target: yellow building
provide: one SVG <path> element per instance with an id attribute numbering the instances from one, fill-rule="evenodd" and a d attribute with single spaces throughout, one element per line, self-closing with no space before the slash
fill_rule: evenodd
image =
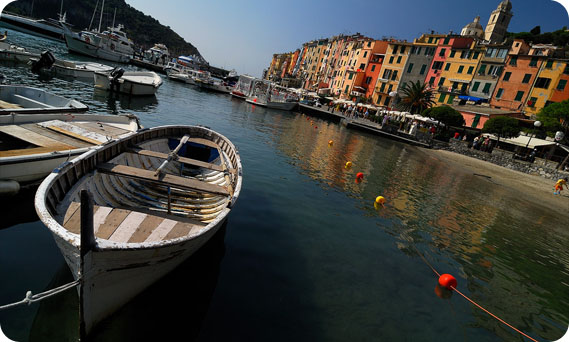
<path id="1" fill-rule="evenodd" d="M 386 55 L 375 86 L 375 93 L 373 97 L 373 102 L 379 106 L 392 107 L 392 101 L 399 89 L 400 80 L 407 62 L 413 43 L 395 41 L 388 44 Z"/>
<path id="2" fill-rule="evenodd" d="M 528 98 L 525 104 L 525 114 L 530 116 L 536 114 L 550 102 L 556 102 L 560 100 L 566 100 L 568 96 L 557 96 L 563 93 L 567 87 L 567 73 L 569 73 L 567 60 L 565 60 L 550 58 L 544 63 L 542 65 L 530 91 Z"/>

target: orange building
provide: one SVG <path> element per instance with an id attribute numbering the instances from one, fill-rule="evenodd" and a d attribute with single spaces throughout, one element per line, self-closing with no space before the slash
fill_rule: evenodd
<path id="1" fill-rule="evenodd" d="M 375 85 L 377 82 L 385 56 L 389 42 L 377 40 L 372 42 L 371 54 L 364 74 L 364 82 L 366 90 L 364 97 L 368 98 L 373 98 L 374 90 Z"/>
<path id="2" fill-rule="evenodd" d="M 490 101 L 490 105 L 495 108 L 501 109 L 522 111 L 531 91 L 534 86 L 542 87 L 542 85 L 536 82 L 540 71 L 548 57 L 553 51 L 553 49 L 544 49 L 532 47 L 523 40 L 519 39 L 515 39 L 512 44 L 506 63 L 504 70 L 497 83 L 493 96 Z"/>

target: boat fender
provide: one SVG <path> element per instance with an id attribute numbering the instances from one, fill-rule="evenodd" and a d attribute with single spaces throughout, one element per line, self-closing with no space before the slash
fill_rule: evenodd
<path id="1" fill-rule="evenodd" d="M 111 91 L 119 91 L 120 84 L 119 79 L 123 76 L 124 72 L 124 69 L 120 68 L 116 68 L 111 71 L 110 75 Z"/>
<path id="2" fill-rule="evenodd" d="M 31 71 L 34 73 L 39 73 L 40 69 L 45 68 L 49 69 L 55 62 L 55 58 L 52 53 L 48 50 L 47 50 L 43 52 L 42 52 L 38 61 L 34 62 L 32 65 Z"/>
<path id="3" fill-rule="evenodd" d="M 20 185 L 17 181 L 11 180 L 0 180 L 0 196 L 12 196 L 17 194 L 20 190 Z"/>

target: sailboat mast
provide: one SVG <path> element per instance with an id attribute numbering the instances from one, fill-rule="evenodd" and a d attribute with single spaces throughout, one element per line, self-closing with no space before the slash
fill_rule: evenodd
<path id="1" fill-rule="evenodd" d="M 98 31 L 100 34 L 101 30 L 102 19 L 103 17 L 104 3 L 105 1 L 103 0 L 102 3 L 100 18 L 100 20 L 98 28 Z"/>
<path id="2" fill-rule="evenodd" d="M 115 26 L 116 9 L 115 7 L 113 18 L 112 27 L 113 29 Z"/>
<path id="3" fill-rule="evenodd" d="M 61 2 L 60 10 L 60 14 L 59 17 L 62 18 L 63 16 L 63 0 Z"/>
<path id="4" fill-rule="evenodd" d="M 98 6 L 99 0 L 97 0 L 97 1 L 90 23 L 88 30 L 91 31 L 91 29 L 93 22 L 96 12 Z"/>

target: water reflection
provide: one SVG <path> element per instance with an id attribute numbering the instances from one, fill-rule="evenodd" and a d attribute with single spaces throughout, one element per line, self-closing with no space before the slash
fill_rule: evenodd
<path id="1" fill-rule="evenodd" d="M 114 114 L 118 114 L 124 111 L 131 110 L 143 112 L 151 111 L 155 109 L 158 101 L 155 95 L 149 96 L 130 96 L 125 94 L 115 93 L 100 89 L 94 89 L 93 94 L 93 100 L 106 104 L 106 112 Z"/>

